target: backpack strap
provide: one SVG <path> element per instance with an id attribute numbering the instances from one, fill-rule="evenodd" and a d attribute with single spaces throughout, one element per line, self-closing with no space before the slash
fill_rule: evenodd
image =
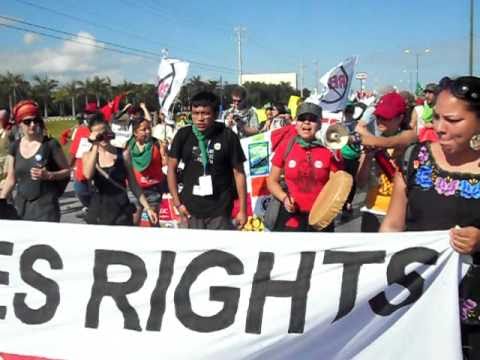
<path id="1" fill-rule="evenodd" d="M 283 161 L 285 161 L 288 155 L 291 151 L 295 142 L 296 135 L 291 138 L 290 139 L 288 143 L 284 153 L 283 156 Z"/>
<path id="2" fill-rule="evenodd" d="M 413 159 L 414 149 L 415 151 L 418 147 L 419 143 L 413 143 L 408 146 L 405 151 L 402 157 L 401 164 L 401 172 L 403 176 L 405 183 L 407 186 L 407 192 L 408 190 L 408 184 L 410 179 L 413 174 L 413 168 L 411 164 Z"/>

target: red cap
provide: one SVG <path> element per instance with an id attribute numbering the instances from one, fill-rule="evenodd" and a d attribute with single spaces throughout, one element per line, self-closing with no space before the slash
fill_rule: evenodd
<path id="1" fill-rule="evenodd" d="M 422 98 L 420 97 L 416 99 L 415 104 L 418 105 L 424 105 L 425 100 Z"/>
<path id="2" fill-rule="evenodd" d="M 376 107 L 374 114 L 375 115 L 383 118 L 389 120 L 393 119 L 406 112 L 406 103 L 404 98 L 400 94 L 392 92 L 381 97 Z"/>
<path id="3" fill-rule="evenodd" d="M 85 105 L 85 110 L 84 108 L 85 113 L 94 113 L 98 111 L 97 105 L 96 102 L 90 102 Z"/>
<path id="4" fill-rule="evenodd" d="M 27 118 L 35 118 L 40 116 L 39 106 L 35 101 L 31 100 L 22 100 L 15 105 L 13 109 L 13 117 L 18 124 Z"/>

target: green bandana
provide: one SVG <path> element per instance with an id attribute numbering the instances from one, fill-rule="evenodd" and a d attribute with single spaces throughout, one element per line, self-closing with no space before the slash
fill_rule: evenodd
<path id="1" fill-rule="evenodd" d="M 295 142 L 305 149 L 308 149 L 316 147 L 321 146 L 323 145 L 321 141 L 317 140 L 307 141 L 297 135 L 295 139 Z"/>
<path id="2" fill-rule="evenodd" d="M 152 157 L 152 142 L 146 142 L 142 151 L 139 149 L 134 138 L 132 138 L 128 143 L 132 160 L 133 167 L 140 172 L 146 169 L 150 164 Z"/>
<path id="3" fill-rule="evenodd" d="M 425 123 L 431 123 L 433 119 L 433 109 L 434 108 L 430 107 L 426 102 L 423 107 L 423 110 L 422 117 Z"/>
<path id="4" fill-rule="evenodd" d="M 348 144 L 344 146 L 343 146 L 341 150 L 341 153 L 344 159 L 353 160 L 357 159 L 360 157 L 361 153 L 361 149 L 359 145 L 353 144 Z"/>
<path id="5" fill-rule="evenodd" d="M 206 173 L 206 169 L 208 161 L 207 144 L 205 136 L 195 125 L 192 125 L 192 129 L 193 133 L 197 139 L 198 141 L 201 154 L 201 158 L 204 169 L 204 173 Z"/>

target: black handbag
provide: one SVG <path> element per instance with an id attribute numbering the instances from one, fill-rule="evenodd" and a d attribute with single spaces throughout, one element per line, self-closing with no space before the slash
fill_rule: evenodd
<path id="1" fill-rule="evenodd" d="M 274 229 L 279 213 L 282 203 L 276 198 L 272 195 L 270 195 L 270 199 L 267 204 L 266 210 L 263 216 L 263 222 L 265 227 L 271 231 Z"/>
<path id="2" fill-rule="evenodd" d="M 265 212 L 263 216 L 263 221 L 264 225 L 268 230 L 273 231 L 274 228 L 277 221 L 280 209 L 284 205 L 281 201 L 272 195 L 270 195 L 267 203 Z M 295 142 L 295 137 L 292 137 L 289 142 L 285 151 L 283 155 L 283 160 L 285 160 L 292 148 Z M 280 184 L 283 190 L 288 193 L 288 188 L 283 178 L 280 180 Z"/>

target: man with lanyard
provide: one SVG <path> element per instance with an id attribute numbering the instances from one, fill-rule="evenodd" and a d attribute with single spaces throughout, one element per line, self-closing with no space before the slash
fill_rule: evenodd
<path id="1" fill-rule="evenodd" d="M 219 99 L 212 92 L 200 92 L 191 99 L 192 126 L 187 126 L 178 130 L 173 139 L 169 154 L 167 178 L 169 190 L 175 207 L 180 215 L 182 222 L 187 224 L 188 228 L 201 229 L 234 229 L 231 214 L 236 193 L 239 199 L 239 211 L 234 221 L 239 230 L 246 224 L 246 179 L 243 169 L 243 163 L 246 159 L 240 144 L 239 137 L 222 123 L 214 121 L 218 116 Z M 176 175 L 179 162 L 184 162 L 183 179 L 183 188 L 180 194 L 178 191 Z"/>
<path id="2" fill-rule="evenodd" d="M 247 94 L 245 88 L 239 86 L 232 89 L 232 104 L 230 108 L 225 111 L 222 118 L 226 126 L 230 128 L 242 138 L 257 134 L 259 131 L 259 123 L 255 108 L 246 106 L 246 98 Z"/>

